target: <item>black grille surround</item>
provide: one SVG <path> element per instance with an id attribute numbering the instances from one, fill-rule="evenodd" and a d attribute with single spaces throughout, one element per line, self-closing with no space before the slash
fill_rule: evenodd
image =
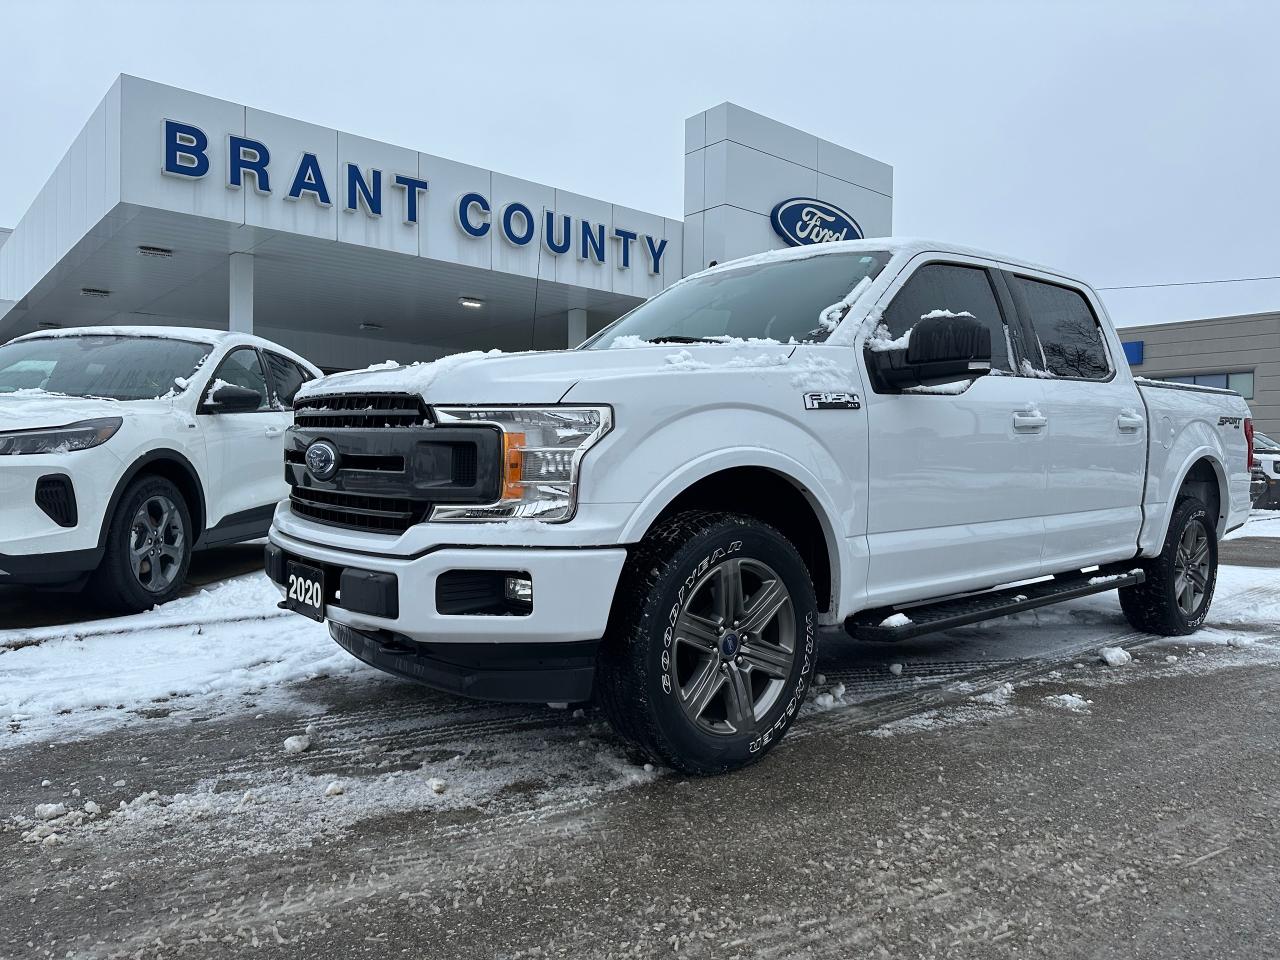
<path id="1" fill-rule="evenodd" d="M 310 429 L 357 428 L 372 429 L 419 426 L 429 422 L 429 414 L 422 399 L 416 395 L 400 393 L 355 393 L 327 396 L 317 396 L 296 400 L 294 404 L 295 425 Z"/>
<path id="2" fill-rule="evenodd" d="M 502 436 L 495 426 L 435 424 L 421 399 L 412 395 L 363 393 L 310 397 L 295 403 L 295 424 L 286 434 L 284 465 L 293 513 L 306 519 L 340 527 L 396 535 L 427 519 L 434 504 L 485 504 L 499 499 Z M 320 439 L 332 444 L 339 454 L 337 474 L 326 480 L 317 479 L 306 467 L 306 449 Z"/>

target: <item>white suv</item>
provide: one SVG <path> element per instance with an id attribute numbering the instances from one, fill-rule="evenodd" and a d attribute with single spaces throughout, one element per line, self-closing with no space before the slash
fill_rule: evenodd
<path id="1" fill-rule="evenodd" d="M 77 588 L 91 582 L 104 601 L 123 610 L 138 611 L 172 599 L 183 585 L 193 550 L 264 536 L 275 504 L 287 491 L 281 466 L 282 436 L 290 422 L 292 398 L 302 384 L 321 375 L 314 365 L 278 345 L 254 336 L 208 330 L 166 327 L 91 327 L 42 332 L 17 338 L 0 347 L 0 585 L 18 583 Z"/>

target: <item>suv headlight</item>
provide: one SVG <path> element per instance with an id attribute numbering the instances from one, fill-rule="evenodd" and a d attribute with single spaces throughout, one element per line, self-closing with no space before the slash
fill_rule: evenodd
<path id="1" fill-rule="evenodd" d="M 62 427 L 0 433 L 0 455 L 56 454 L 92 448 L 105 442 L 117 432 L 123 422 L 120 416 L 80 421 Z"/>
<path id="2" fill-rule="evenodd" d="M 434 521 L 478 521 L 529 518 L 547 521 L 570 520 L 576 508 L 578 475 L 581 458 L 612 426 L 611 408 L 604 406 L 555 406 L 547 407 L 433 407 L 439 424 L 493 425 L 502 432 L 501 497 L 494 503 L 474 506 L 436 505 L 429 518 Z"/>

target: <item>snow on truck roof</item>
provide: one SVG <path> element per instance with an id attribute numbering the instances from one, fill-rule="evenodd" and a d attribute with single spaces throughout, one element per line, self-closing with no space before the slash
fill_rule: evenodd
<path id="1" fill-rule="evenodd" d="M 767 251 L 718 264 L 691 276 L 699 276 L 757 264 L 806 259 L 811 257 L 844 253 L 868 253 L 881 250 L 908 260 L 922 253 L 954 254 L 984 259 L 1016 267 L 1054 275 L 1080 282 L 1077 278 L 1071 276 L 1058 269 L 1018 258 L 956 243 L 923 238 L 905 237 L 884 237 L 815 244 Z"/>

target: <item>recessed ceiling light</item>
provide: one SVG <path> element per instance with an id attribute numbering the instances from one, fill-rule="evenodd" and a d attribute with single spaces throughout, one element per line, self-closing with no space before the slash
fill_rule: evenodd
<path id="1" fill-rule="evenodd" d="M 173 255 L 173 249 L 157 246 L 147 245 L 139 245 L 136 250 L 140 255 L 159 258 L 171 258 Z"/>
<path id="2" fill-rule="evenodd" d="M 478 298 L 464 296 L 458 299 L 458 303 L 465 308 L 474 309 L 481 309 L 484 305 L 484 301 Z"/>
<path id="3" fill-rule="evenodd" d="M 372 322 L 362 322 L 358 325 L 360 330 L 369 331 L 378 331 L 383 329 L 382 325 Z"/>
<path id="4" fill-rule="evenodd" d="M 111 292 L 109 290 L 98 288 L 84 287 L 80 292 L 82 296 L 97 298 L 105 298 L 109 297 Z"/>

